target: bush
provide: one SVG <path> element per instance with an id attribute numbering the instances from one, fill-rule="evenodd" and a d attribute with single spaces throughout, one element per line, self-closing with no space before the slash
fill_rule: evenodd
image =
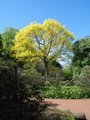
<path id="1" fill-rule="evenodd" d="M 84 66 L 81 71 L 80 75 L 78 75 L 78 77 L 76 81 L 77 83 L 77 85 L 84 87 L 90 87 L 90 66 Z"/>
<path id="2" fill-rule="evenodd" d="M 44 120 L 75 120 L 73 114 L 71 112 L 67 111 L 61 111 L 57 109 L 48 109 L 45 113 L 45 117 L 46 119 Z"/>
<path id="3" fill-rule="evenodd" d="M 74 86 L 62 86 L 58 87 L 50 86 L 48 87 L 46 86 L 43 91 L 43 97 L 48 98 L 61 98 L 74 99 L 82 98 L 83 96 L 82 89 L 80 87 Z"/>
<path id="4" fill-rule="evenodd" d="M 81 90 L 79 87 L 75 86 L 63 86 L 61 90 L 61 98 L 67 98 L 68 100 L 68 98 L 72 99 L 76 99 L 81 98 L 81 93 L 82 95 Z"/>
<path id="5" fill-rule="evenodd" d="M 48 98 L 59 98 L 61 94 L 60 93 L 56 87 L 52 86 L 48 87 L 45 87 L 43 91 L 42 90 L 43 94 L 43 97 Z"/>
<path id="6" fill-rule="evenodd" d="M 18 73 L 16 68 L 17 68 L 17 65 L 12 61 L 11 60 L 5 61 L 1 60 L 3 61 L 0 61 L 0 120 L 31 120 L 29 119 L 34 120 L 36 119 L 39 120 L 39 116 L 40 117 L 43 110 L 44 110 L 41 105 L 41 100 L 40 95 L 37 91 L 37 96 L 36 98 L 36 93 L 31 92 L 33 91 L 33 87 L 32 85 L 31 91 L 29 91 L 26 83 L 23 79 Z"/>
<path id="7" fill-rule="evenodd" d="M 78 75 L 77 80 L 76 78 L 75 84 L 81 87 L 82 88 L 83 96 L 86 98 L 90 98 L 90 66 L 84 66 L 81 71 L 80 75 Z"/>

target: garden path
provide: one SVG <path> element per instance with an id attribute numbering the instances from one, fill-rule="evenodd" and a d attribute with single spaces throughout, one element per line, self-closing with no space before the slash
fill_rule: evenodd
<path id="1" fill-rule="evenodd" d="M 87 120 L 90 120 L 90 99 L 45 99 L 45 102 L 48 103 L 55 105 L 57 106 L 55 107 L 61 110 L 69 110 L 73 113 L 76 114 L 81 113 L 85 113 Z"/>

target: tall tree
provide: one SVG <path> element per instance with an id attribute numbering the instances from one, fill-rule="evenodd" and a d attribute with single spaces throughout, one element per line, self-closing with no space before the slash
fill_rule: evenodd
<path id="1" fill-rule="evenodd" d="M 0 33 L 0 57 L 1 55 L 3 46 L 2 43 L 2 38 Z"/>
<path id="2" fill-rule="evenodd" d="M 86 37 L 84 38 L 83 38 L 79 40 L 73 44 L 73 53 L 74 51 L 73 64 L 76 66 L 84 67 L 82 66 L 86 65 L 90 65 L 90 37 Z"/>
<path id="3" fill-rule="evenodd" d="M 58 22 L 52 19 L 47 19 L 49 20 L 45 20 L 43 24 L 33 23 L 32 23 L 28 26 L 23 29 L 18 33 L 17 34 L 15 38 L 13 50 L 15 54 L 15 57 L 20 60 L 21 59 L 25 58 L 31 61 L 35 60 L 34 61 L 34 62 L 38 60 L 40 62 L 44 63 L 46 71 L 46 76 L 48 73 L 48 63 L 49 65 L 50 61 L 58 59 L 56 58 L 61 58 L 67 48 L 69 51 L 71 48 L 71 40 L 75 39 L 74 38 L 72 33 L 70 32 Z"/>
<path id="4" fill-rule="evenodd" d="M 2 50 L 2 56 L 5 58 L 10 58 L 11 48 L 13 45 L 13 41 L 15 38 L 15 36 L 18 31 L 19 30 L 14 28 L 8 27 L 10 28 L 6 28 L 4 32 L 1 34 L 3 47 Z"/>
<path id="5" fill-rule="evenodd" d="M 72 62 L 74 74 L 76 74 L 75 76 L 79 75 L 78 74 L 78 72 L 79 74 L 81 70 L 84 66 L 89 65 L 90 65 L 90 36 L 86 37 L 85 37 L 77 41 L 73 44 L 73 50 L 74 56 Z"/>

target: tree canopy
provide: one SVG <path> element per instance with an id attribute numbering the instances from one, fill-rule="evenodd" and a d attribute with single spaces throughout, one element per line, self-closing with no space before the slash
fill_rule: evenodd
<path id="1" fill-rule="evenodd" d="M 90 65 L 90 37 L 87 37 L 83 38 L 74 43 L 73 48 L 74 55 L 73 60 L 73 64 L 76 66 L 83 67 L 85 65 Z"/>
<path id="2" fill-rule="evenodd" d="M 77 41 L 73 44 L 73 50 L 74 56 L 72 60 L 73 72 L 73 78 L 76 78 L 81 71 L 82 68 L 87 65 L 90 65 L 90 37 L 88 36 L 89 37 L 85 37 Z"/>
<path id="3" fill-rule="evenodd" d="M 15 38 L 16 33 L 20 30 L 10 27 L 9 27 L 7 28 L 6 28 L 4 32 L 1 34 L 2 40 L 2 46 L 3 44 L 2 51 L 2 56 L 6 58 L 9 57 L 10 57 L 11 49 L 11 48 L 13 45 L 13 41 Z"/>
<path id="4" fill-rule="evenodd" d="M 0 33 L 0 55 L 1 57 L 2 47 L 3 47 L 2 42 L 2 38 Z"/>
<path id="5" fill-rule="evenodd" d="M 48 61 L 49 62 L 54 59 L 56 59 L 61 56 L 66 48 L 68 48 L 69 51 L 71 48 L 71 40 L 75 39 L 74 38 L 72 33 L 70 32 L 64 27 L 59 23 L 56 21 L 52 19 L 47 19 L 49 20 L 45 20 L 43 24 L 33 23 L 32 23 L 28 26 L 18 32 L 15 37 L 14 45 L 13 50 L 15 54 L 15 57 L 20 60 L 21 59 L 25 59 L 25 58 L 31 61 L 36 60 L 40 61 L 44 63 L 47 70 L 48 65 Z"/>

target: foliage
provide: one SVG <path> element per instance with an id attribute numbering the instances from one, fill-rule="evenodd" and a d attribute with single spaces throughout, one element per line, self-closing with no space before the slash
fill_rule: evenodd
<path id="1" fill-rule="evenodd" d="M 74 74 L 74 78 L 80 73 L 82 68 L 87 65 L 90 65 L 90 37 L 86 37 L 84 38 L 83 38 L 77 41 L 73 44 L 73 50 L 74 56 L 72 62 L 73 67 L 74 69 L 73 70 Z"/>
<path id="2" fill-rule="evenodd" d="M 72 78 L 72 67 L 69 63 L 69 65 L 66 65 L 63 70 L 63 75 L 64 73 L 65 80 L 71 80 Z"/>
<path id="3" fill-rule="evenodd" d="M 42 101 L 41 98 L 37 98 L 32 91 L 30 92 L 26 86 L 25 81 L 23 81 L 23 78 L 19 75 L 16 80 L 16 78 L 15 67 L 16 69 L 16 64 L 12 61 L 11 60 L 5 61 L 1 60 L 3 61 L 0 61 L 0 120 L 31 120 L 29 119 L 33 120 L 38 119 L 36 120 L 40 119 L 37 117 L 40 117 L 42 112 L 44 108 L 41 107 L 40 101 Z M 38 92 L 37 95 L 38 97 Z"/>
<path id="4" fill-rule="evenodd" d="M 49 75 L 47 77 L 47 82 L 51 84 L 52 85 L 57 86 L 57 87 L 62 85 L 64 80 L 64 78 L 62 70 L 58 69 L 60 68 L 53 67 L 53 69 L 51 69 Z"/>
<path id="5" fill-rule="evenodd" d="M 87 65 L 83 67 L 81 71 L 80 76 L 79 74 L 75 82 L 76 84 L 82 87 L 83 93 L 87 98 L 90 97 L 90 66 L 87 66 Z"/>
<path id="6" fill-rule="evenodd" d="M 48 98 L 59 98 L 72 99 L 76 99 L 84 97 L 82 91 L 82 89 L 80 87 L 76 86 L 59 86 L 61 87 L 50 86 L 48 87 L 46 86 L 43 91 L 43 97 Z"/>
<path id="7" fill-rule="evenodd" d="M 62 70 L 63 66 L 62 68 L 62 65 L 55 60 L 52 60 L 49 64 L 49 73 L 50 73 L 55 70 L 55 68 L 59 70 L 57 71 Z M 37 72 L 41 73 L 43 76 L 45 72 L 45 65 L 43 63 L 40 63 L 36 64 L 35 70 L 36 68 Z"/>
<path id="8" fill-rule="evenodd" d="M 35 69 L 31 68 L 24 67 L 22 70 L 21 76 L 22 76 L 24 83 L 25 81 L 26 86 L 28 89 L 31 94 L 32 92 L 32 98 L 34 94 L 34 97 L 42 99 L 41 95 L 40 95 L 43 85 L 44 87 L 45 81 L 45 77 L 44 77 L 39 73 L 37 73 L 37 71 Z"/>
<path id="9" fill-rule="evenodd" d="M 58 86 L 62 85 L 63 80 L 64 82 L 64 77 L 62 68 L 64 67 L 60 66 L 62 65 L 57 62 L 58 61 L 52 60 L 54 61 L 50 62 L 49 67 L 49 76 L 48 74 L 46 84 L 55 85 L 53 86 Z"/>
<path id="10" fill-rule="evenodd" d="M 52 60 L 51 65 L 50 63 L 51 67 L 53 67 L 58 68 L 62 70 L 63 66 L 57 61 L 56 60 Z"/>
<path id="11" fill-rule="evenodd" d="M 1 34 L 3 47 L 2 50 L 2 56 L 5 58 L 10 58 L 11 56 L 10 57 L 11 52 L 11 49 L 13 45 L 13 42 L 15 38 L 16 33 L 20 30 L 13 28 L 9 27 L 11 28 L 6 28 L 4 32 Z"/>
<path id="12" fill-rule="evenodd" d="M 49 109 L 45 112 L 45 116 L 46 116 L 44 120 L 75 120 L 74 117 L 74 115 L 69 111 L 65 111 L 59 110 L 55 108 L 53 109 Z"/>
<path id="13" fill-rule="evenodd" d="M 48 65 L 50 61 L 59 57 L 60 58 L 62 58 L 62 56 L 65 52 L 66 49 L 71 50 L 71 41 L 74 38 L 72 33 L 70 32 L 64 27 L 59 23 L 56 21 L 52 19 L 47 19 L 49 20 L 45 20 L 43 24 L 33 23 L 23 29 L 18 33 L 16 34 L 14 44 L 13 50 L 15 54 L 14 54 L 17 59 L 22 60 L 20 59 L 25 59 L 30 61 L 34 61 L 34 64 L 37 61 L 42 62 L 45 66 L 46 73 L 48 74 Z"/>
<path id="14" fill-rule="evenodd" d="M 72 66 L 73 68 L 73 74 L 72 79 L 74 82 L 77 78 L 78 80 L 78 75 L 80 74 L 81 70 L 82 69 L 78 66 Z"/>
<path id="15" fill-rule="evenodd" d="M 2 46 L 2 38 L 0 33 L 0 56 L 1 56 L 3 44 Z"/>
<path id="16" fill-rule="evenodd" d="M 73 48 L 74 55 L 73 62 L 74 65 L 82 67 L 86 65 L 90 65 L 90 59 L 89 61 L 90 56 L 89 52 L 90 54 L 90 37 L 86 37 L 84 38 L 83 38 L 74 43 Z"/>
<path id="17" fill-rule="evenodd" d="M 82 91 L 80 87 L 74 86 L 63 86 L 61 89 L 61 96 L 62 98 L 73 99 L 77 99 L 82 97 Z"/>
<path id="18" fill-rule="evenodd" d="M 75 81 L 78 82 L 77 84 L 80 86 L 85 87 L 90 87 L 90 66 L 84 66 L 81 71 L 80 75 L 78 75 L 78 79 Z"/>

